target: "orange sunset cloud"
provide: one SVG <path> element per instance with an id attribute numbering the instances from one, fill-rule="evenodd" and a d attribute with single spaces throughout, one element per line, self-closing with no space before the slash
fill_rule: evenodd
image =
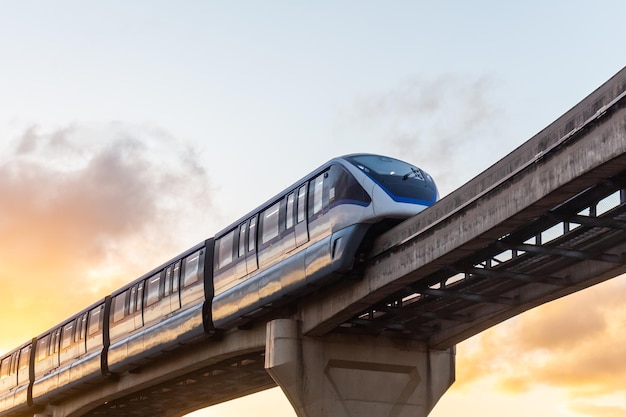
<path id="1" fill-rule="evenodd" d="M 0 222 L 0 281 L 2 287 L 0 307 L 0 350 L 6 351 L 43 331 L 196 242 L 184 235 L 192 230 L 190 219 L 201 218 L 197 211 L 210 209 L 210 180 L 193 155 L 193 150 L 161 132 L 144 127 L 110 124 L 95 127 L 75 126 L 51 132 L 40 132 L 36 126 L 31 127 L 13 141 L 13 151 L 0 162 L 0 199 L 2 206 Z M 203 238 L 199 229 L 194 239 Z"/>
<path id="2" fill-rule="evenodd" d="M 487 379 L 491 381 L 493 388 L 506 394 L 519 395 L 539 386 L 555 388 L 567 393 L 568 408 L 577 415 L 590 416 L 603 416 L 626 415 L 623 398 L 626 381 L 626 334 L 622 331 L 626 320 L 626 307 L 622 304 L 626 294 L 626 280 L 621 276 L 536 308 L 491 329 L 460 345 L 457 354 L 457 382 L 455 389 L 461 391 L 469 390 L 475 382 Z M 623 405 L 611 404 L 601 408 L 599 402 L 616 396 Z"/>

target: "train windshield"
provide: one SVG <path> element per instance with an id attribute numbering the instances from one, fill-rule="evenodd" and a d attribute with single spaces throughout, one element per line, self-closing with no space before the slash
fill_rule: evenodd
<path id="1" fill-rule="evenodd" d="M 365 173 L 377 183 L 396 201 L 431 205 L 435 203 L 438 197 L 438 193 L 435 184 L 429 174 L 419 168 L 407 163 L 393 158 L 376 155 L 353 155 L 345 158 L 350 162 Z"/>

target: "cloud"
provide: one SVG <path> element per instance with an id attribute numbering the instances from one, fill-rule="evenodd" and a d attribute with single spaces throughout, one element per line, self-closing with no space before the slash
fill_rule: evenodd
<path id="1" fill-rule="evenodd" d="M 395 155 L 419 165 L 433 175 L 441 191 L 445 194 L 476 175 L 481 166 L 487 166 L 499 156 L 494 145 L 503 143 L 497 134 L 502 118 L 502 111 L 494 103 L 493 94 L 497 88 L 494 80 L 484 77 L 475 79 L 448 74 L 432 79 L 412 78 L 389 90 L 368 95 L 356 100 L 351 111 L 342 116 L 354 128 L 358 129 L 361 136 L 373 136 L 375 141 L 384 143 L 390 155 Z M 476 164 L 475 157 L 481 157 L 481 163 Z M 455 167 L 455 172 L 450 171 L 451 167 Z"/>
<path id="2" fill-rule="evenodd" d="M 32 329 L 44 330 L 114 289 L 144 273 L 210 234 L 201 212 L 211 209 L 211 182 L 203 168 L 197 151 L 163 131 L 153 127 L 111 123 L 98 125 L 74 125 L 47 131 L 35 125 L 27 127 L 13 142 L 12 150 L 0 160 L 0 283 L 1 349 L 8 349 L 35 335 Z"/>
<path id="3" fill-rule="evenodd" d="M 626 320 L 626 307 L 623 302 L 626 295 L 626 280 L 622 276 L 534 309 L 495 327 L 481 334 L 459 346 L 457 358 L 460 388 L 465 390 L 478 381 L 489 379 L 496 390 L 516 395 L 539 386 L 547 386 L 561 389 L 573 399 L 596 400 L 602 396 L 621 394 L 626 383 L 626 335 L 623 331 Z M 607 414 L 589 414 L 594 415 L 612 415 L 607 407 Z"/>
<path id="4" fill-rule="evenodd" d="M 618 405 L 601 405 L 577 402 L 572 404 L 568 407 L 571 411 L 575 413 L 583 416 L 594 417 L 623 417 L 626 413 L 626 408 Z"/>

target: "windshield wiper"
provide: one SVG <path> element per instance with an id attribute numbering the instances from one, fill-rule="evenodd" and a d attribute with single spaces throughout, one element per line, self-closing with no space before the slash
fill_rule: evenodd
<path id="1" fill-rule="evenodd" d="M 424 181 L 424 178 L 420 170 L 412 167 L 410 172 L 406 174 L 401 178 L 404 180 L 406 180 L 412 176 L 414 176 L 418 179 Z"/>

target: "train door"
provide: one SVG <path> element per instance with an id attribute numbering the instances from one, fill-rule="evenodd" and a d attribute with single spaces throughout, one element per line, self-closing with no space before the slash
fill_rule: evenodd
<path id="1" fill-rule="evenodd" d="M 181 306 L 180 295 L 180 283 L 181 261 L 177 261 L 176 263 L 166 269 L 166 287 L 171 288 L 170 293 L 170 310 L 174 311 L 178 310 Z"/>
<path id="2" fill-rule="evenodd" d="M 246 238 L 248 227 L 248 221 L 241 223 L 236 233 L 237 235 L 237 247 L 235 252 L 234 267 L 233 265 L 235 277 L 235 279 L 240 279 L 246 276 L 248 272 L 247 262 Z"/>
<path id="3" fill-rule="evenodd" d="M 169 306 L 164 306 L 164 310 L 168 314 L 180 308 L 180 300 L 178 286 L 180 271 L 180 261 L 175 264 L 170 266 L 165 269 L 164 278 L 164 291 L 164 302 Z"/>
<path id="4" fill-rule="evenodd" d="M 307 216 L 307 183 L 299 187 L 297 197 L 297 211 L 295 228 L 295 232 L 296 246 L 301 246 L 306 243 L 309 239 Z"/>
<path id="5" fill-rule="evenodd" d="M 160 319 L 170 313 L 170 298 L 165 296 L 165 280 L 163 270 L 147 279 L 145 282 L 144 301 L 144 323 L 150 323 Z"/>
<path id="6" fill-rule="evenodd" d="M 256 244 L 257 240 L 257 220 L 258 216 L 253 216 L 248 222 L 247 232 L 248 234 L 246 253 L 246 265 L 248 274 L 258 269 L 258 261 Z"/>
<path id="7" fill-rule="evenodd" d="M 70 322 L 65 324 L 62 329 L 60 347 L 60 365 L 67 364 L 79 356 L 84 353 L 84 343 L 82 339 L 82 335 L 80 326 L 82 325 L 81 317 L 78 317 Z"/>
<path id="8" fill-rule="evenodd" d="M 280 208 L 284 215 L 284 220 L 281 220 L 281 230 L 284 223 L 284 229 L 281 233 L 281 245 L 283 253 L 288 253 L 297 247 L 295 240 L 296 209 L 296 193 L 295 191 L 288 194 L 285 198 L 283 202 L 284 209 Z"/>
<path id="9" fill-rule="evenodd" d="M 132 287 L 130 294 L 128 314 L 134 317 L 134 324 L 129 331 L 130 332 L 136 329 L 141 328 L 144 324 L 143 312 L 144 284 L 143 280 Z"/>
<path id="10" fill-rule="evenodd" d="M 18 387 L 17 391 L 26 389 L 30 383 L 30 368 L 31 364 L 30 359 L 32 345 L 30 343 L 29 345 L 22 347 L 19 354 L 19 358 L 17 364 L 17 373 Z M 31 401 L 32 401 L 32 398 L 27 398 Z"/>
<path id="11" fill-rule="evenodd" d="M 59 365 L 60 344 L 61 334 L 61 327 L 55 329 L 51 334 L 51 339 L 49 349 L 49 354 L 51 362 L 50 365 L 50 369 L 56 369 Z"/>
<path id="12" fill-rule="evenodd" d="M 15 368 L 15 362 L 17 361 L 18 351 L 15 351 L 10 355 L 3 358 L 0 364 L 0 392 L 7 392 L 11 389 L 17 385 L 17 373 L 12 370 Z"/>
<path id="13" fill-rule="evenodd" d="M 204 250 L 200 250 L 193 253 L 184 258 L 182 266 L 180 288 L 181 306 L 185 309 L 195 305 L 204 298 L 204 265 L 205 257 Z"/>
<path id="14" fill-rule="evenodd" d="M 86 339 L 85 343 L 87 352 L 99 350 L 103 347 L 103 336 L 104 314 L 104 304 L 100 305 L 95 307 L 88 312 L 87 329 Z"/>
<path id="15" fill-rule="evenodd" d="M 81 342 L 81 349 L 83 353 L 86 353 L 86 341 L 88 316 L 88 312 L 86 312 L 81 316 L 80 321 L 79 335 Z"/>

